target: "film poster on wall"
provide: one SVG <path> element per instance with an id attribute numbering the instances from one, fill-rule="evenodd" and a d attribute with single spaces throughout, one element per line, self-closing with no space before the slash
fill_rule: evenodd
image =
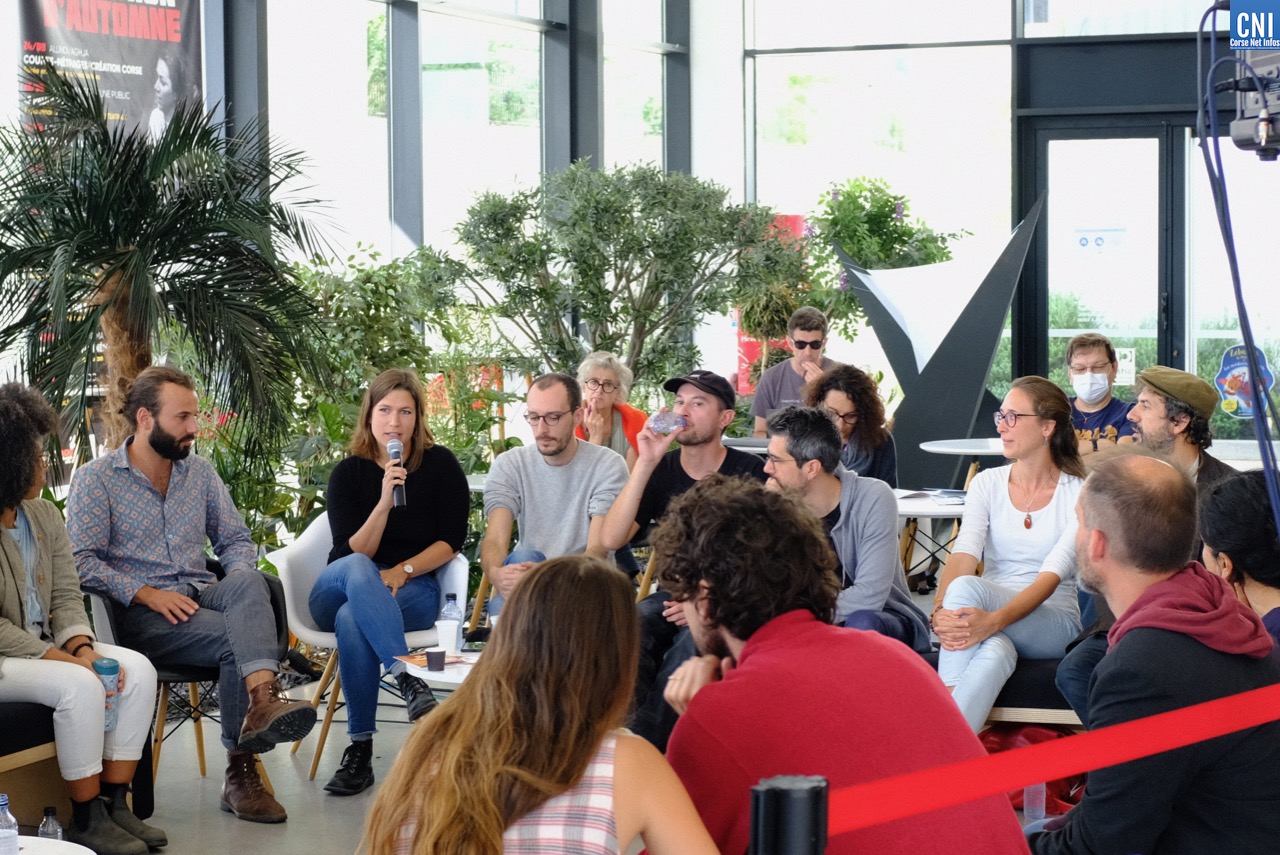
<path id="1" fill-rule="evenodd" d="M 203 70 L 201 40 L 200 0 L 20 0 L 21 62 L 23 71 L 41 75 L 50 64 L 68 79 L 96 82 L 109 117 L 130 127 L 141 125 L 154 139 L 159 137 L 172 117 L 177 102 L 202 99 Z M 29 100 L 24 98 L 24 120 L 40 126 L 42 117 L 34 113 Z M 25 77 L 20 84 L 26 94 L 39 86 Z"/>

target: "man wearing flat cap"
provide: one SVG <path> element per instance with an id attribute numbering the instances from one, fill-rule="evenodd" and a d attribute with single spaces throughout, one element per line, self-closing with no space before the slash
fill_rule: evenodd
<path id="1" fill-rule="evenodd" d="M 1137 377 L 1138 398 L 1127 418 L 1133 423 L 1134 441 L 1186 471 L 1201 489 L 1234 472 L 1232 468 L 1213 457 L 1206 451 L 1212 443 L 1212 433 L 1209 423 L 1218 402 L 1218 395 L 1210 384 L 1193 374 L 1162 366 L 1154 366 L 1139 373 Z"/>
<path id="2" fill-rule="evenodd" d="M 606 548 L 617 549 L 663 517 L 671 501 L 713 473 L 765 481 L 763 458 L 724 446 L 721 434 L 734 420 L 736 395 L 726 379 L 710 371 L 696 369 L 685 376 L 670 378 L 663 388 L 675 394 L 673 412 L 686 423 L 669 434 L 658 434 L 646 427 L 637 434 L 638 458 L 627 481 L 605 518 L 601 539 Z M 634 709 L 629 727 L 662 750 L 678 716 L 662 697 L 667 677 L 697 650 L 688 632 L 682 606 L 661 590 L 639 603 L 641 623 L 641 652 Z M 667 452 L 672 440 L 679 448 Z"/>
<path id="3" fill-rule="evenodd" d="M 1206 452 L 1212 441 L 1210 421 L 1219 399 L 1211 384 L 1193 374 L 1164 366 L 1153 366 L 1137 374 L 1137 402 L 1128 414 L 1135 443 L 1186 472 L 1193 479 L 1198 492 L 1237 471 Z M 1098 618 L 1069 649 L 1057 671 L 1056 684 L 1085 726 L 1089 726 L 1087 705 L 1089 681 L 1095 667 L 1107 651 L 1107 634 L 1116 619 L 1101 597 L 1094 597 Z M 1190 560 L 1199 560 L 1202 545 L 1197 537 Z"/>

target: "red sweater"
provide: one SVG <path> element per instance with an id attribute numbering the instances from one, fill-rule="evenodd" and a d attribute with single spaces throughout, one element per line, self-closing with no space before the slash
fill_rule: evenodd
<path id="1" fill-rule="evenodd" d="M 831 790 L 984 755 L 984 751 L 933 670 L 905 645 L 875 633 L 839 628 L 818 622 L 807 611 L 792 611 L 767 623 L 748 640 L 737 666 L 725 679 L 701 689 L 675 727 L 666 753 L 723 854 L 743 855 L 749 844 L 750 788 L 762 779 L 778 775 L 822 775 L 828 779 Z M 831 838 L 826 851 L 832 855 L 914 855 L 943 851 L 951 855 L 1002 855 L 1029 851 L 1007 797 L 995 796 L 952 808 L 927 813 Z"/>

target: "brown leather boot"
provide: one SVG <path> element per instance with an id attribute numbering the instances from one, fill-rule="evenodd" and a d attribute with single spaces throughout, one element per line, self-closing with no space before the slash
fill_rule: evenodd
<path id="1" fill-rule="evenodd" d="M 309 703 L 289 699 L 283 695 L 276 682 L 273 680 L 255 687 L 249 691 L 249 705 L 243 722 L 237 748 L 242 752 L 261 753 L 269 750 L 278 743 L 303 739 L 309 732 L 316 722 L 316 711 Z"/>
<path id="2" fill-rule="evenodd" d="M 234 813 L 237 818 L 253 822 L 270 823 L 284 822 L 287 818 L 287 811 L 264 788 L 256 767 L 256 758 L 252 753 L 229 752 L 221 803 L 222 810 Z"/>

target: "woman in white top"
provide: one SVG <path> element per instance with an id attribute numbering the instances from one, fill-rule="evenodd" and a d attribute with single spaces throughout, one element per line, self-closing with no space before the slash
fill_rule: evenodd
<path id="1" fill-rule="evenodd" d="M 1057 385 L 1037 375 L 1016 379 L 995 418 L 1005 455 L 1013 464 L 979 473 L 970 484 L 961 529 L 942 574 L 931 622 L 940 641 L 939 673 L 974 731 L 981 730 L 1000 691 L 1014 669 L 1018 658 L 1061 658 L 1066 644 L 1081 631 L 1075 580 L 1076 501 L 1084 476 L 1067 397 Z M 979 560 L 985 565 L 982 577 L 976 575 Z"/>

